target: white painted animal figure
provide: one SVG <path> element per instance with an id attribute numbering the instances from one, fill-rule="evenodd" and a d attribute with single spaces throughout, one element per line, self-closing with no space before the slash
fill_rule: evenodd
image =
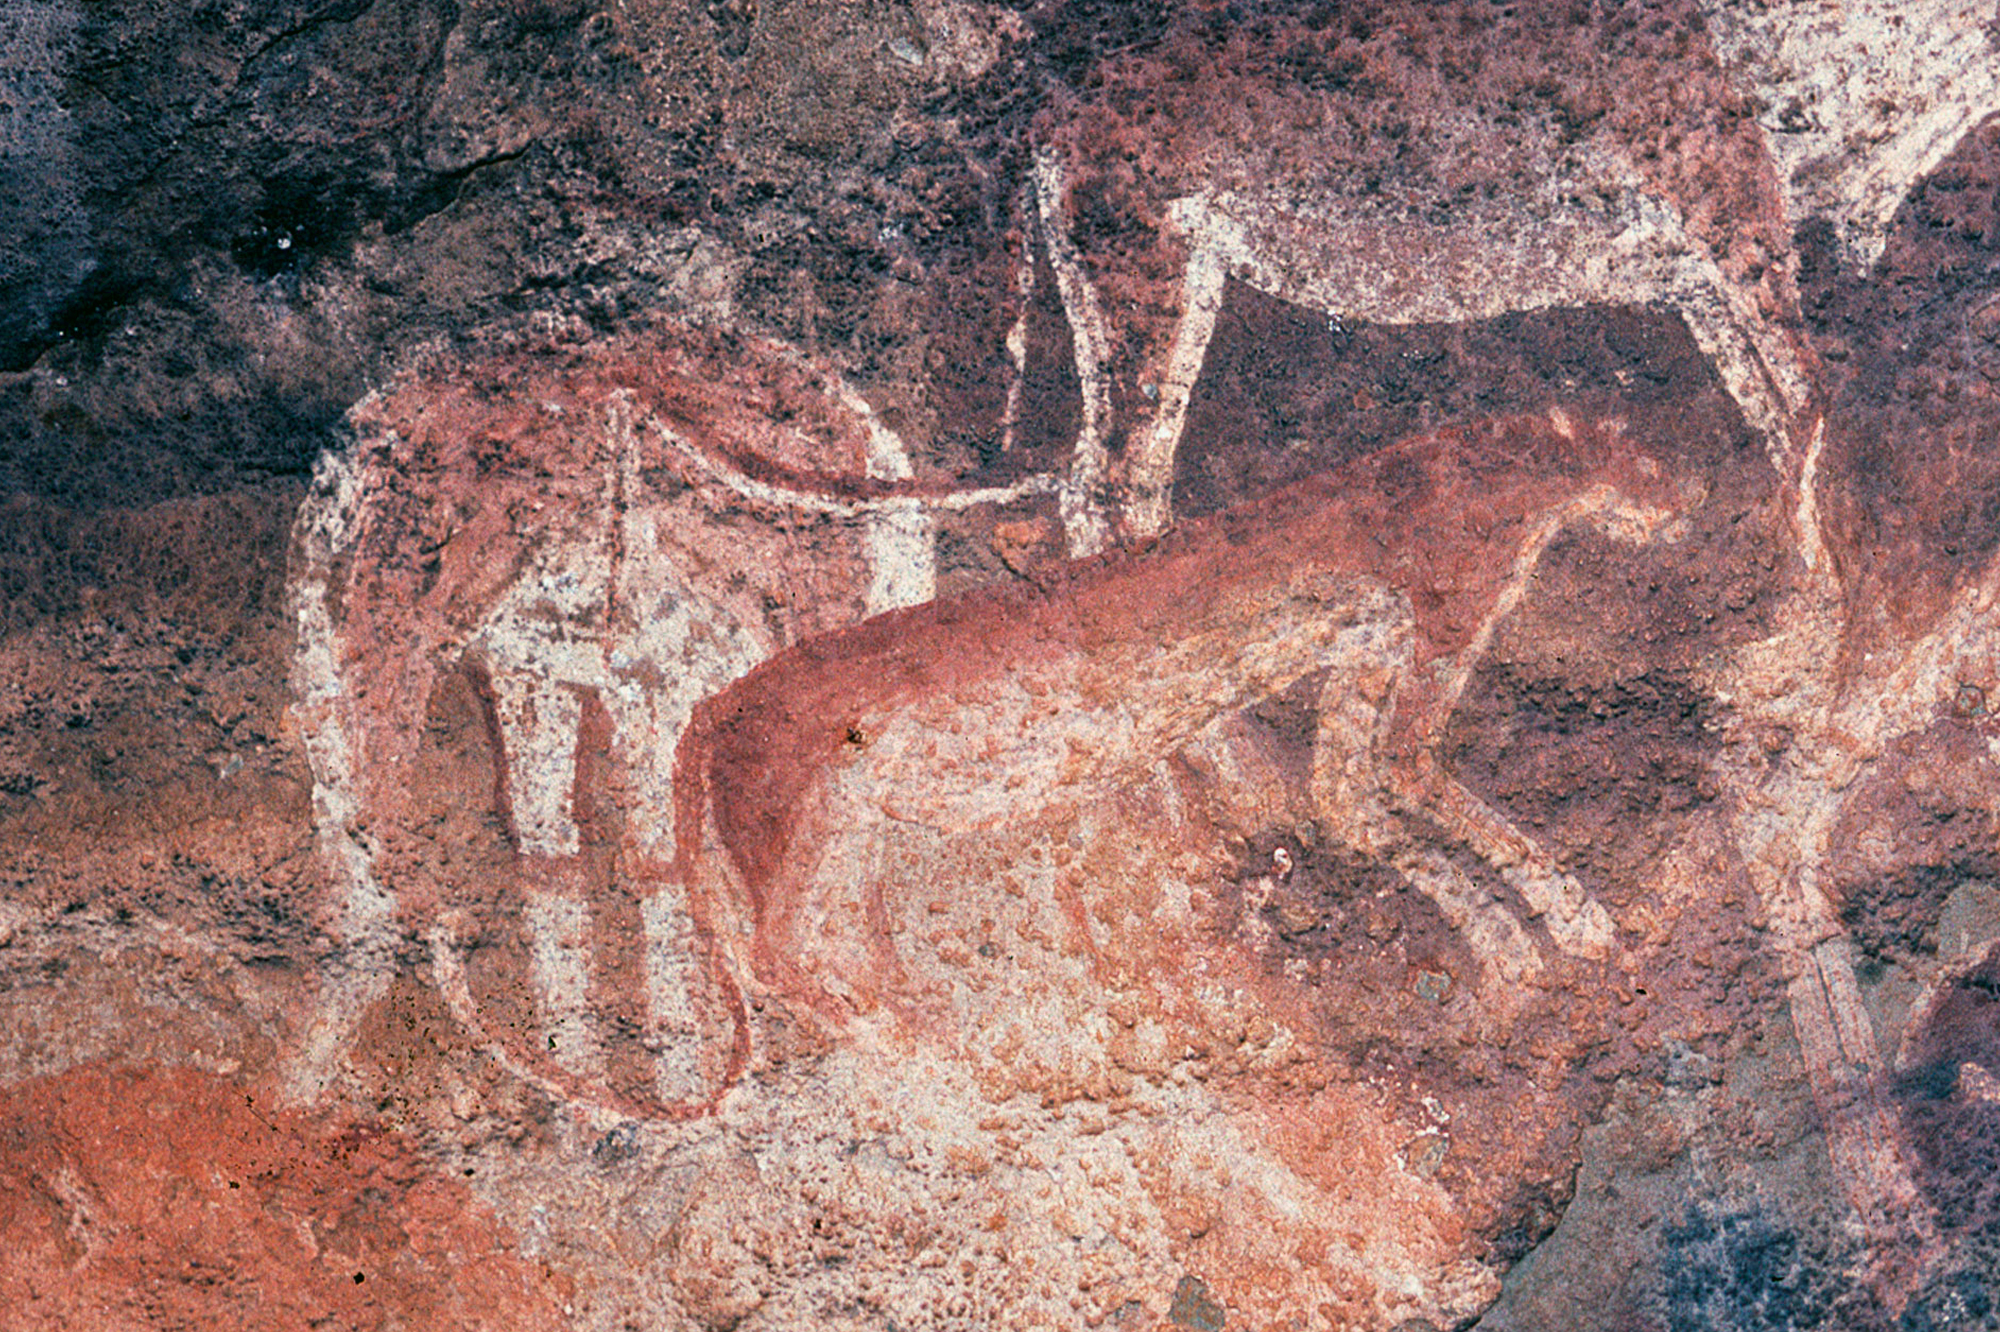
<path id="1" fill-rule="evenodd" d="M 1102 264 L 1071 236 L 1073 156 L 1054 138 L 1036 148 L 1032 203 L 1072 328 L 1084 417 L 1069 470 L 1002 492 L 933 496 L 906 485 L 908 458 L 857 396 L 837 395 L 867 425 L 869 474 L 892 485 L 870 500 L 776 486 L 739 474 L 633 410 L 606 416 L 607 480 L 635 496 L 638 451 L 676 451 L 751 503 L 854 525 L 864 552 L 866 613 L 923 603 L 931 596 L 930 514 L 1045 491 L 1055 494 L 1071 551 L 1082 556 L 1171 526 L 1175 454 L 1228 279 L 1335 316 L 1384 322 L 1452 322 L 1565 304 L 1662 304 L 1680 312 L 1792 491 L 1795 549 L 1811 575 L 1782 634 L 1720 665 L 1709 687 L 1754 721 L 1787 723 L 1799 738 L 1777 777 L 1743 763 L 1734 775 L 1744 850 L 1780 930 L 1796 1020 L 1850 1200 L 1882 1251 L 1931 1244 L 1893 1124 L 1875 1094 L 1885 1065 L 1857 996 L 1848 944 L 1814 876 L 1844 772 L 1926 716 L 1963 641 L 1991 634 L 1990 588 L 1904 654 L 1886 676 L 1836 691 L 1831 664 L 1841 636 L 1841 599 L 1820 534 L 1815 501 L 1819 440 L 1811 356 L 1787 293 L 1784 253 L 1745 257 L 1724 244 L 1732 235 L 1831 217 L 1854 262 L 1871 260 L 1900 198 L 1996 101 L 1994 69 L 1973 7 L 1935 0 L 1927 4 L 1778 5 L 1710 13 L 1723 65 L 1766 103 L 1769 216 L 1728 226 L 1698 215 L 1699 198 L 1662 191 L 1637 163 L 1590 150 L 1531 180 L 1528 198 L 1479 203 L 1438 224 L 1368 207 L 1317 179 L 1230 182 L 1159 201 L 1185 258 L 1172 334 L 1132 365 Z M 695 593 L 669 557 L 648 557 L 643 503 L 585 524 L 570 545 L 545 548 L 464 639 L 492 664 L 514 825 L 524 853 L 560 861 L 574 846 L 570 800 L 583 690 L 594 691 L 611 717 L 613 743 L 643 770 L 651 840 L 675 841 L 683 775 L 669 762 L 697 710 L 781 647 L 746 614 Z M 1547 543 L 1569 524 L 1598 524 L 1634 542 L 1660 539 L 1673 510 L 1608 487 L 1553 495 L 1527 539 L 1500 553 L 1510 571 L 1473 640 L 1446 656 L 1441 685 L 1416 675 L 1403 617 L 1385 612 L 1366 651 L 1331 657 L 1313 784 L 1330 827 L 1394 864 L 1438 902 L 1496 966 L 1523 967 L 1522 927 L 1407 831 L 1412 815 L 1434 823 L 1505 876 L 1546 920 L 1558 947 L 1592 957 L 1617 948 L 1606 918 L 1535 844 L 1455 782 L 1420 739 L 1448 718 L 1494 630 L 1526 593 Z M 347 979 L 332 978 L 320 1022 L 294 1073 L 299 1096 L 324 1086 L 362 1008 L 387 984 L 398 903 L 373 866 L 365 784 L 353 764 L 363 720 L 348 678 L 339 569 L 374 516 L 389 459 L 331 458 L 300 519 L 302 562 L 293 579 L 302 721 L 315 771 L 322 853 L 346 896 Z M 529 922 L 542 1010 L 565 1076 L 513 1062 L 567 1098 L 596 1097 L 587 902 L 558 885 Z M 667 1021 L 689 974 L 682 882 L 667 885 L 647 919 L 658 938 L 648 975 L 656 1021 Z M 664 1054 L 658 1097 L 668 1107 L 709 1102 L 716 1090 Z M 664 608 L 637 637 L 604 633 L 606 607 L 652 598 Z M 1129 425 L 1114 418 L 1117 375 L 1150 387 L 1157 409 Z M 1222 697 L 1238 699 L 1279 681 L 1244 664 L 1216 679 Z M 458 946 L 445 929 L 433 949 L 461 1013 L 474 1006 L 450 981 Z M 1104 764 L 1119 771 L 1181 734 L 1184 722 Z M 1858 151 L 1849 140 L 1857 118 L 1871 126 Z"/>
<path id="2" fill-rule="evenodd" d="M 1499 197 L 1435 201 L 1435 210 L 1358 197 L 1351 183 L 1302 168 L 1295 179 L 1267 179 L 1206 156 L 1196 164 L 1220 182 L 1165 201 L 1163 241 L 1186 254 L 1172 337 L 1152 339 L 1118 328 L 1117 304 L 1099 290 L 1138 291 L 1145 282 L 1118 271 L 1130 249 L 1088 255 L 1073 238 L 1073 173 L 1098 165 L 1064 146 L 1073 136 L 1060 124 L 1035 153 L 1037 211 L 1075 341 L 1086 407 L 1069 492 L 1119 495 L 1119 511 L 1070 523 L 1071 548 L 1084 554 L 1119 536 L 1144 537 L 1172 524 L 1175 456 L 1229 280 L 1337 318 L 1387 323 L 1460 323 L 1526 310 L 1595 304 L 1667 307 L 1681 316 L 1794 496 L 1795 548 L 1812 577 L 1787 631 L 1718 672 L 1713 689 L 1762 724 L 1789 726 L 1800 739 L 1778 778 L 1742 773 L 1743 851 L 1756 872 L 1791 978 L 1790 1001 L 1836 1167 L 1894 1302 L 1939 1249 L 1933 1225 L 1910 1177 L 1909 1149 L 1882 1098 L 1888 1068 L 1854 978 L 1852 947 L 1817 877 L 1827 834 L 1859 752 L 1872 754 L 1940 707 L 1949 690 L 1927 662 L 1971 625 L 1942 626 L 1908 649 L 1896 669 L 1925 676 L 1894 708 L 1880 685 L 1837 691 L 1833 671 L 1846 623 L 1842 595 L 1820 535 L 1815 482 L 1824 430 L 1814 388 L 1816 365 L 1789 283 L 1791 235 L 1816 218 L 1831 222 L 1845 260 L 1862 270 L 1875 261 L 1906 193 L 2000 105 L 2000 59 L 1995 59 L 1989 9 L 1961 1 L 1703 5 L 1713 51 L 1734 90 L 1757 98 L 1765 172 L 1751 217 L 1727 217 L 1605 135 L 1537 157 Z M 1426 762 L 1398 773 L 1366 760 L 1360 786 L 1376 785 L 1432 817 L 1463 806 L 1468 794 Z M 1514 875 L 1539 862 L 1531 843 L 1479 814 L 1462 835 Z M 1351 699 L 1323 699 L 1323 770 L 1353 765 L 1367 728 L 1339 730 Z M 1148 420 L 1115 421 L 1113 379 L 1135 378 L 1155 405 Z M 1120 432 L 1128 444 L 1115 462 L 1104 444 Z M 1446 690 L 1431 721 L 1447 716 L 1456 697 Z M 1260 160 L 1261 144 L 1241 143 L 1244 161 Z"/>

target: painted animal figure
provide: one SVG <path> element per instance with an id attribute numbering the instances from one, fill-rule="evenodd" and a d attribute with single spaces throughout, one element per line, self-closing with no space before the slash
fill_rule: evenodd
<path id="1" fill-rule="evenodd" d="M 1921 4 L 1707 4 L 1683 14 L 1684 39 L 1662 48 L 1631 27 L 1601 55 L 1601 97 L 1569 89 L 1562 133 L 1540 140 L 1496 130 L 1488 112 L 1457 102 L 1448 116 L 1398 107 L 1400 173 L 1341 156 L 1335 113 L 1345 96 L 1230 73 L 1258 62 L 1239 40 L 1205 72 L 1171 40 L 1104 63 L 1077 104 L 1047 119 L 1035 157 L 1035 206 L 1076 344 L 1085 404 L 1071 491 L 1114 495 L 1113 513 L 1070 523 L 1073 550 L 1144 537 L 1172 524 L 1177 452 L 1229 282 L 1237 282 L 1343 321 L 1445 325 L 1558 306 L 1641 305 L 1676 311 L 1767 448 L 1781 482 L 1794 496 L 1795 548 L 1813 577 L 1808 614 L 1782 648 L 1819 668 L 1818 681 L 1715 686 L 1801 737 L 1795 765 L 1745 800 L 1790 801 L 1841 783 L 1829 766 L 1845 713 L 1880 709 L 1830 687 L 1846 623 L 1842 591 L 1820 535 L 1815 475 L 1823 439 L 1817 360 L 1798 315 L 1793 235 L 1806 224 L 1829 222 L 1848 263 L 1872 264 L 1907 191 L 2000 104 L 2000 75 L 1986 10 L 1955 0 Z M 1861 1002 L 1845 933 L 1816 875 L 1826 829 L 1811 818 L 1746 833 L 1744 848 L 1775 920 L 1816 1098 L 1830 1128 L 1835 1166 L 1895 1303 L 1939 1248 L 1909 1174 L 1908 1149 L 1881 1098 L 1889 1071 Z M 1430 69 L 1478 81 L 1467 41 L 1497 67 L 1511 34 L 1440 11 L 1368 15 L 1337 42 L 1307 19 L 1267 18 L 1264 39 L 1296 68 L 1321 60 L 1357 79 L 1394 64 L 1404 86 Z M 1642 127 L 1610 110 L 1620 95 L 1679 81 L 1664 128 L 1649 100 Z M 1459 803 L 1448 781 L 1427 782 L 1432 808 Z M 1408 789 L 1412 768 L 1391 776 L 1365 764 L 1390 789 Z M 1081 222 L 1106 215 L 1123 220 L 1096 239 Z M 1356 746 L 1329 726 L 1326 755 Z M 1770 650 L 1739 659 L 1752 672 L 1775 659 Z M 1600 6 L 1594 36 L 1617 26 Z M 1509 86 L 1504 68 L 1485 90 Z"/>
<path id="2" fill-rule="evenodd" d="M 1217 717 L 1324 674 L 1313 788 L 1329 830 L 1358 849 L 1382 854 L 1396 842 L 1396 809 L 1425 816 L 1506 875 L 1563 953 L 1603 960 L 1616 948 L 1610 917 L 1502 818 L 1438 768 L 1423 739 L 1446 720 L 1494 631 L 1519 602 L 1551 540 L 1573 528 L 1594 528 L 1629 544 L 1657 539 L 1687 500 L 1679 479 L 1609 426 L 1557 417 L 1490 427 L 1507 442 L 1482 456 L 1477 435 L 1418 440 L 1371 459 L 1352 476 L 1307 486 L 1253 512 L 1214 521 L 1145 553 L 1080 567 L 1044 590 L 979 593 L 872 621 L 773 659 L 706 703 L 683 743 L 677 774 L 680 876 L 705 886 L 713 913 L 751 912 L 757 971 L 810 997 L 891 989 L 895 970 L 873 912 L 843 923 L 833 899 L 853 890 L 854 855 L 891 820 L 953 830 L 1024 819 L 1089 802 L 1182 746 Z M 1389 573 L 1412 527 L 1423 527 L 1455 567 L 1479 570 L 1419 614 Z M 1423 472 L 1421 505 L 1370 495 L 1360 483 L 1405 468 Z M 1470 918 L 1449 872 L 1416 876 L 1453 913 Z M 1449 520 L 1471 487 L 1487 496 L 1482 532 Z M 1520 929 L 1485 921 L 1483 937 L 1521 940 Z"/>
<path id="3" fill-rule="evenodd" d="M 975 1043 L 976 1026 L 906 928 L 929 870 L 890 871 L 886 863 L 1043 827 L 1057 840 L 1089 810 L 1106 808 L 1224 719 L 1306 683 L 1316 689 L 1319 736 L 1310 784 L 1321 851 L 1376 861 L 1405 876 L 1470 953 L 1469 989 L 1495 1038 L 1541 999 L 1558 970 L 1613 990 L 1625 949 L 1614 917 L 1511 822 L 1441 767 L 1434 737 L 1555 540 L 1594 532 L 1626 546 L 1675 540 L 1677 517 L 1700 497 L 1687 472 L 1624 435 L 1619 422 L 1575 422 L 1557 413 L 1410 441 L 1248 510 L 1193 524 L 1146 551 L 1078 565 L 1040 589 L 978 592 L 876 618 L 776 656 L 703 705 L 683 741 L 676 777 L 679 854 L 673 877 L 688 886 L 694 916 L 741 972 L 743 985 L 852 1040 Z M 1120 876 L 1054 894 L 1058 950 L 1112 975 L 1127 967 L 1091 924 L 1130 885 Z M 1430 1317 L 1464 1317 L 1448 1279 L 1485 1241 L 1463 1231 L 1408 1258 L 1413 1307 Z M 1395 571 L 1420 532 L 1430 554 L 1462 573 L 1453 586 L 1412 588 Z M 1237 942 L 1196 932 L 1180 965 L 1228 973 L 1244 965 Z M 1321 1276 L 1378 1298 L 1396 1279 L 1342 1255 Z M 1314 1002 L 1315 986 L 1279 984 L 1273 1015 Z M 1389 1159 L 1371 1162 L 1389 1187 L 1416 1187 L 1420 1177 Z M 1301 1052 L 1330 1077 L 1363 1079 L 1337 1055 Z M 1489 1207 L 1499 1180 L 1481 1178 L 1472 1209 Z M 934 890 L 979 897 L 977 882 Z M 1415 1236 L 1434 1221 L 1403 1218 Z"/>
<path id="4" fill-rule="evenodd" d="M 1092 89 L 1045 114 L 1033 160 L 1033 206 L 1074 336 L 1085 409 L 1070 486 L 1072 547 L 1095 550 L 1114 528 L 1142 538 L 1170 524 L 1176 452 L 1227 282 L 1236 281 L 1335 318 L 1387 324 L 1451 324 L 1558 306 L 1642 305 L 1678 313 L 1784 474 L 1796 482 L 1814 416 L 1815 358 L 1798 320 L 1794 231 L 1818 218 L 1832 222 L 1847 261 L 1872 264 L 1902 198 L 1976 125 L 2000 107 L 2000 83 L 1983 10 L 1962 0 L 1921 3 L 1705 5 L 1641 26 L 1602 6 L 1587 17 L 1541 13 L 1470 18 L 1445 6 L 1338 16 L 1281 6 L 1206 50 L 1200 15 L 1092 71 Z M 1351 83 L 1435 84 L 1436 103 L 1404 95 L 1378 138 L 1357 138 Z M 1593 48 L 1555 108 L 1522 108 L 1523 94 L 1556 95 L 1536 79 L 1545 47 Z M 1644 89 L 1665 101 L 1628 115 L 1613 108 Z M 1117 515 L 1084 513 L 1085 495 L 1114 494 Z M 1077 225 L 1084 214 L 1113 217 L 1099 241 Z M 1497 113 L 1478 98 L 1512 97 Z"/>
<path id="5" fill-rule="evenodd" d="M 737 343 L 720 365 L 711 341 L 691 333 L 677 343 L 610 356 L 598 375 L 517 388 L 526 402 L 493 411 L 473 382 L 392 390 L 356 409 L 361 438 L 346 455 L 330 455 L 298 521 L 290 606 L 301 637 L 294 672 L 302 728 L 320 792 L 320 849 L 339 896 L 334 931 L 346 947 L 289 1079 L 302 1100 L 326 1086 L 360 1016 L 381 993 L 412 911 L 422 914 L 446 998 L 476 1037 L 517 1075 L 562 1100 L 669 1118 L 699 1112 L 726 1078 L 692 1029 L 736 1004 L 728 977 L 701 962 L 680 889 L 658 863 L 673 858 L 675 751 L 697 705 L 796 638 L 932 597 L 936 577 L 931 528 L 939 515 L 1031 499 L 1050 488 L 1038 475 L 1010 487 L 944 491 L 911 482 L 903 444 L 840 379 L 779 346 Z M 519 973 L 483 978 L 466 961 L 498 926 L 466 918 L 454 891 L 398 885 L 367 811 L 402 805 L 429 708 L 463 676 L 496 749 L 493 801 L 505 821 Z M 802 596 L 788 524 L 824 524 L 819 593 Z M 424 475 L 426 526 L 408 527 L 394 478 L 414 463 Z M 512 989 L 534 994 L 527 1014 L 495 1025 L 479 1000 Z M 776 520 L 746 535 L 732 515 L 745 507 Z"/>
<path id="6" fill-rule="evenodd" d="M 1775 927 L 1795 1019 L 1843 1188 L 1895 1298 L 1936 1245 L 1881 1087 L 1887 1072 L 1819 866 L 1851 772 L 1940 707 L 1947 660 L 1992 630 L 1976 596 L 1874 673 L 1842 675 L 1847 602 L 1819 517 L 1817 366 L 1792 293 L 1795 229 L 1827 219 L 1856 263 L 1872 259 L 1901 194 L 1996 104 L 1994 69 L 1970 5 L 1713 8 L 1708 32 L 1635 28 L 1608 10 L 1575 31 L 1605 44 L 1602 84 L 1489 115 L 1452 107 L 1455 51 L 1509 43 L 1471 41 L 1427 6 L 1307 50 L 1305 91 L 1251 87 L 1264 112 L 1232 125 L 1245 100 L 1172 42 L 1104 60 L 1100 91 L 1055 104 L 1037 132 L 1024 200 L 1071 328 L 1083 419 L 1067 471 L 988 491 L 944 492 L 912 482 L 908 450 L 831 371 L 807 393 L 843 419 L 839 465 L 761 468 L 705 438 L 667 394 L 583 394 L 534 430 L 587 434 L 556 471 L 454 532 L 405 531 L 397 478 L 412 444 L 394 421 L 329 471 L 300 520 L 298 677 L 325 861 L 345 897 L 337 933 L 349 944 L 294 1078 L 295 1095 L 316 1096 L 392 966 L 407 919 L 426 914 L 440 988 L 489 1050 L 556 1098 L 648 1118 L 706 1115 L 745 1071 L 751 1038 L 741 990 L 786 994 L 838 1026 L 877 1009 L 918 1013 L 870 858 L 902 832 L 1055 819 L 1131 782 L 1232 711 L 1317 680 L 1311 802 L 1327 841 L 1403 875 L 1468 942 L 1495 1005 L 1525 1004 L 1541 967 L 1632 963 L 1619 923 L 1528 833 L 1450 773 L 1438 737 L 1556 542 L 1592 530 L 1639 550 L 1674 542 L 1712 469 L 1599 421 L 1553 416 L 1418 438 L 1257 507 L 1174 532 L 1176 470 L 1203 368 L 1232 281 L 1344 322 L 1451 323 L 1576 304 L 1660 307 L 1677 313 L 1770 455 L 1788 589 L 1772 631 L 1718 655 L 1702 684 L 1734 717 L 1722 767 L 1737 843 Z M 519 975 L 536 997 L 525 1040 L 482 1018 L 478 913 L 390 873 L 369 815 L 410 756 L 384 736 L 418 733 L 448 658 L 463 658 L 493 718 L 518 892 Z M 1050 497 L 1079 562 L 1040 591 L 991 591 L 935 603 L 934 527 L 943 514 Z M 719 536 L 681 508 L 659 474 L 728 494 L 778 527 L 821 521 L 843 533 L 833 591 L 800 596 L 774 546 L 730 580 L 700 566 Z M 1375 61 L 1398 61 L 1402 87 L 1428 62 L 1443 97 L 1341 143 Z M 1620 87 L 1644 85 L 1679 108 L 1662 130 L 1651 98 L 1636 121 L 1614 106 Z M 1328 36 L 1286 10 L 1254 45 Z M 445 564 L 433 582 L 360 581 L 378 566 Z M 1569 33 L 1565 21 L 1529 14 L 1514 47 Z M 755 373 L 796 376 L 801 358 L 776 350 Z M 1778 730 L 1793 738 L 1776 763 L 1754 738 Z M 1846 142 L 1856 116 L 1876 117 L 1866 146 Z M 463 444 L 466 477 L 492 464 Z M 369 656 L 395 641 L 394 670 Z"/>

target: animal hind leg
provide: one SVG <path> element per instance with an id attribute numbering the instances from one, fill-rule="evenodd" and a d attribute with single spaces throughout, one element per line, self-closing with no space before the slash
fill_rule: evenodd
<path id="1" fill-rule="evenodd" d="M 1445 854 L 1417 840 L 1397 807 L 1394 777 L 1382 756 L 1398 703 L 1414 669 L 1415 625 L 1406 618 L 1389 641 L 1389 658 L 1360 669 L 1331 672 L 1320 694 L 1312 773 L 1312 800 L 1322 836 L 1390 865 L 1429 898 L 1470 949 L 1481 970 L 1489 1011 L 1504 1025 L 1507 1011 L 1524 1006 L 1530 988 L 1542 972 L 1541 950 L 1507 906 Z"/>
<path id="2" fill-rule="evenodd" d="M 1609 914 L 1537 843 L 1450 774 L 1435 754 L 1437 738 L 1453 713 L 1479 661 L 1485 657 L 1497 628 L 1521 603 L 1547 546 L 1565 529 L 1586 522 L 1631 545 L 1653 540 L 1672 515 L 1665 509 L 1636 503 L 1606 485 L 1592 486 L 1544 515 L 1517 549 L 1513 568 L 1472 637 L 1434 684 L 1423 685 L 1409 672 L 1393 713 L 1377 734 L 1380 780 L 1398 806 L 1431 822 L 1490 866 L 1544 924 L 1558 949 L 1573 956 L 1602 961 L 1615 950 L 1615 926 Z M 1558 429 L 1570 429 L 1559 417 Z"/>

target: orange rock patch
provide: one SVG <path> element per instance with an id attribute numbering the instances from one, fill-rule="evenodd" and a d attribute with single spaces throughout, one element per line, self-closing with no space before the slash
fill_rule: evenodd
<path id="1" fill-rule="evenodd" d="M 15 1328 L 207 1327 L 212 1328 L 555 1328 L 563 1325 L 557 1284 L 519 1257 L 462 1182 L 439 1176 L 391 1137 L 365 1128 L 333 1129 L 273 1107 L 243 1085 L 185 1068 L 132 1069 L 87 1065 L 0 1091 L 0 1305 Z"/>

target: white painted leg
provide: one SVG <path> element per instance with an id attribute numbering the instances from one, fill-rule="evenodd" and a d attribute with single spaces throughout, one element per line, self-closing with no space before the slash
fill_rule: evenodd
<path id="1" fill-rule="evenodd" d="M 1507 906 L 1439 851 L 1413 849 L 1392 859 L 1394 865 L 1408 880 L 1434 902 L 1477 959 L 1488 983 L 1518 992 L 1534 985 L 1545 971 L 1541 948 Z"/>
<path id="2" fill-rule="evenodd" d="M 1084 273 L 1080 257 L 1062 219 L 1067 190 L 1066 177 L 1058 150 L 1042 146 L 1035 151 L 1035 177 L 1041 226 L 1071 331 L 1075 362 L 1082 389 L 1082 419 L 1067 480 L 1059 494 L 1059 507 L 1071 556 L 1082 557 L 1097 553 L 1109 542 L 1109 526 L 1098 499 L 1106 474 L 1106 438 L 1112 417 L 1108 372 L 1109 336 L 1096 291 Z"/>
<path id="3" fill-rule="evenodd" d="M 1158 405 L 1152 425 L 1139 440 L 1130 465 L 1131 502 L 1126 521 L 1134 536 L 1150 536 L 1165 530 L 1172 523 L 1172 487 L 1176 455 L 1194 385 L 1199 377 L 1223 299 L 1227 273 L 1225 252 L 1197 232 L 1184 280 L 1182 312 L 1165 372 L 1157 387 Z"/>
<path id="4" fill-rule="evenodd" d="M 936 594 L 934 519 L 919 501 L 912 500 L 870 514 L 865 521 L 864 551 L 871 567 L 871 580 L 866 596 L 866 609 L 871 615 L 932 601 Z"/>
<path id="5" fill-rule="evenodd" d="M 926 602 L 935 598 L 936 566 L 932 516 L 918 499 L 891 501 L 865 514 L 864 550 L 872 571 L 866 606 L 870 615 Z M 868 437 L 867 474 L 871 479 L 903 481 L 913 477 L 913 468 L 906 443 L 884 423 L 863 396 L 843 382 L 837 387 L 842 403 L 862 421 Z"/>
<path id="6" fill-rule="evenodd" d="M 575 754 L 581 717 L 581 700 L 575 686 L 527 671 L 539 663 L 514 661 L 492 672 L 491 686 L 503 750 L 505 778 L 516 845 L 522 854 L 555 857 L 575 855 L 580 844 L 571 803 L 575 784 Z"/>
<path id="7" fill-rule="evenodd" d="M 696 951 L 693 925 L 688 913 L 684 890 L 677 884 L 662 884 L 642 903 L 643 923 L 646 939 L 645 966 L 649 1020 L 652 1038 L 657 1043 L 656 1062 L 657 1095 L 667 1105 L 702 1101 L 712 1090 L 706 1083 L 701 1061 L 703 1034 L 697 1004 L 699 990 L 707 984 L 705 964 Z"/>
<path id="8" fill-rule="evenodd" d="M 602 1069 L 602 1050 L 590 1020 L 591 920 L 587 903 L 558 893 L 536 893 L 530 896 L 523 911 L 523 927 L 528 936 L 532 979 L 543 1027 L 546 1048 L 558 1066 L 575 1075 L 591 1075 Z"/>
<path id="9" fill-rule="evenodd" d="M 1413 771 L 1387 776 L 1398 789 L 1399 797 L 1471 850 L 1519 894 L 1536 917 L 1542 920 L 1558 950 L 1573 956 L 1604 961 L 1616 948 L 1615 925 L 1608 911 L 1594 899 L 1535 842 L 1441 768 L 1429 754 L 1422 755 Z"/>
<path id="10" fill-rule="evenodd" d="M 1771 460 L 1787 484 L 1796 480 L 1799 472 L 1801 443 L 1793 439 L 1793 428 L 1804 419 L 1812 398 L 1811 379 L 1785 332 L 1744 307 L 1750 299 L 1747 293 L 1732 293 L 1714 265 L 1702 262 L 1696 270 L 1699 276 L 1672 295 L 1696 344 L 1712 365 L 1749 425 L 1762 437 Z"/>
<path id="11" fill-rule="evenodd" d="M 1027 368 L 1027 335 L 1035 289 L 1035 261 L 1032 238 L 1023 238 L 1014 283 L 1017 315 L 1006 336 L 1005 344 L 1013 370 L 1009 383 L 1003 411 L 1001 449 L 1003 453 L 1011 453 L 1015 446 Z"/>
<path id="12" fill-rule="evenodd" d="M 346 648 L 333 622 L 331 582 L 336 559 L 348 547 L 363 495 L 362 468 L 347 454 L 323 454 L 316 472 L 314 491 L 302 506 L 294 530 L 301 559 L 287 590 L 288 609 L 298 632 L 291 679 L 296 698 L 293 710 L 312 774 L 317 849 L 333 889 L 340 957 L 322 978 L 306 1035 L 279 1072 L 283 1098 L 294 1104 L 310 1104 L 330 1087 L 362 1013 L 385 993 L 394 970 L 397 935 L 394 895 L 373 874 L 373 852 L 360 829 L 360 781 L 347 720 L 351 700 L 340 671 Z"/>

